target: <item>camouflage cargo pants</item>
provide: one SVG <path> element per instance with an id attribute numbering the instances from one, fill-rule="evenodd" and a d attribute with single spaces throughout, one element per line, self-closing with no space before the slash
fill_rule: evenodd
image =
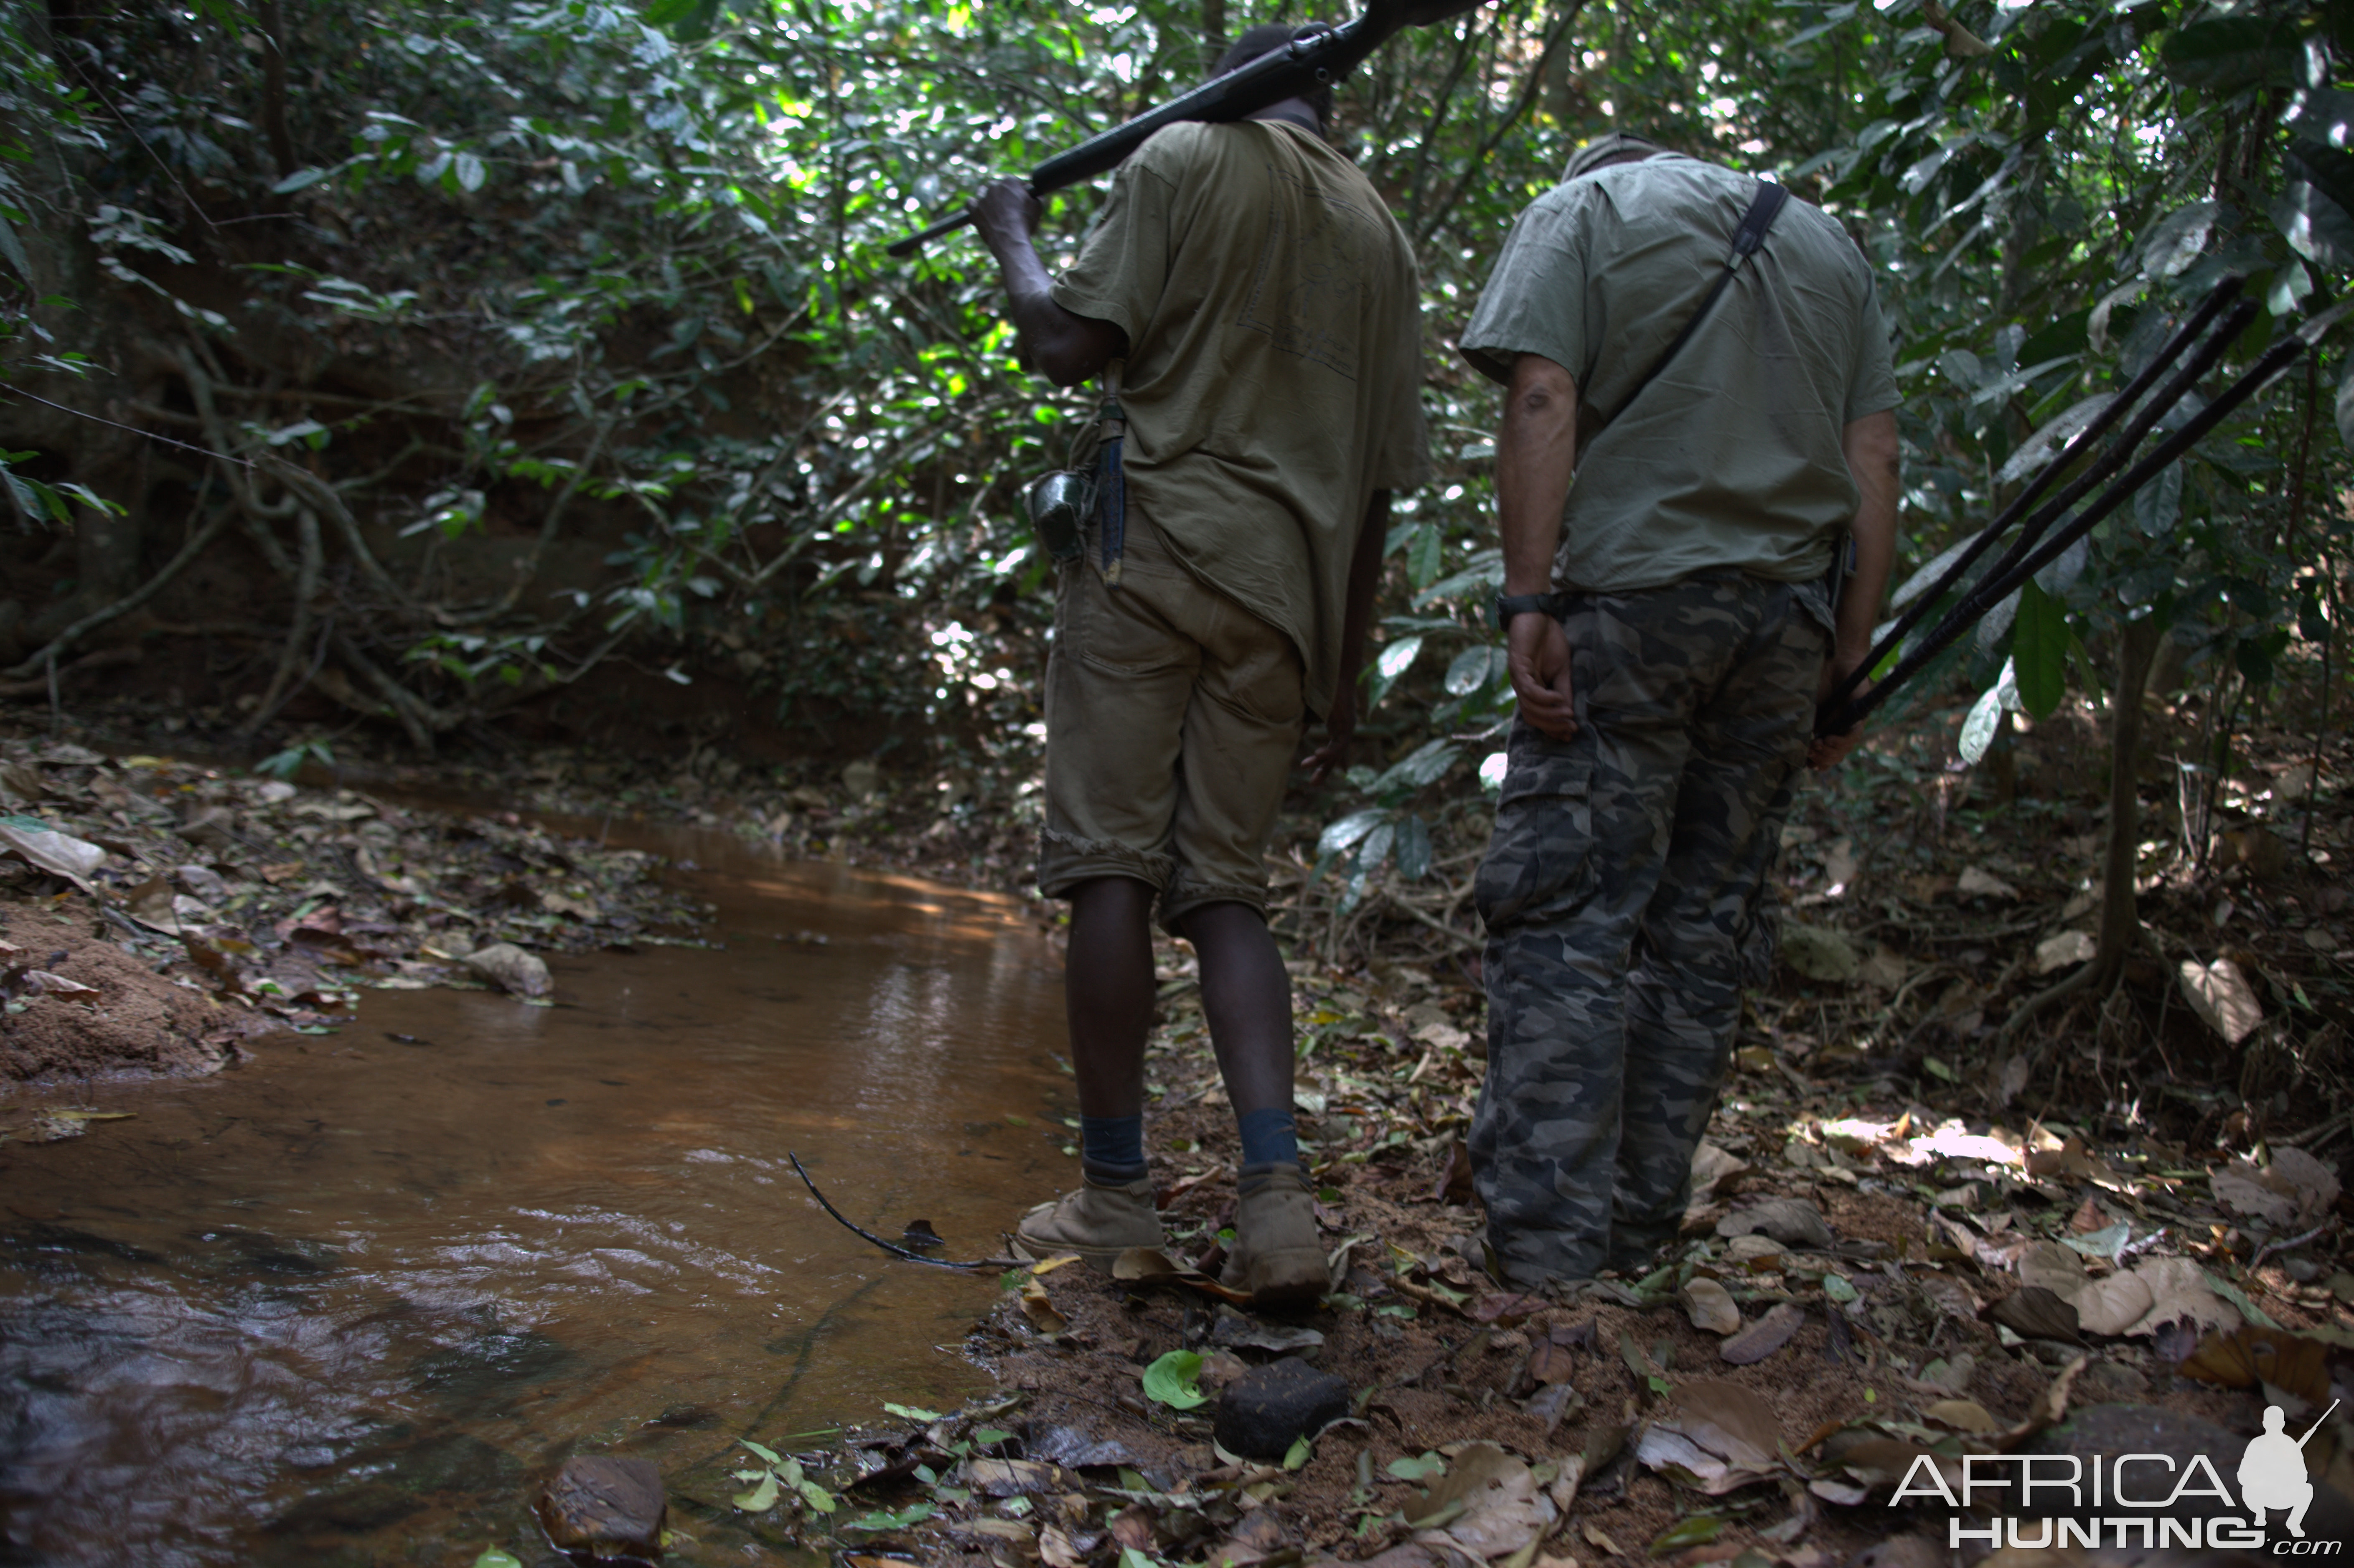
<path id="1" fill-rule="evenodd" d="M 1729 1061 L 1743 986 L 1764 979 L 1775 941 L 1769 874 L 1808 746 L 1817 683 L 1829 646 L 1827 605 L 1819 589 L 1724 572 L 1631 595 L 1575 595 L 1565 612 L 1579 730 L 1564 744 L 1515 721 L 1491 842 L 1478 874 L 1475 898 L 1488 930 L 1489 1061 L 1469 1147 L 1494 1255 L 1510 1278 L 1524 1284 L 1637 1267 L 1676 1235 L 1689 1193 L 1691 1157 L 1712 1111 Z"/>

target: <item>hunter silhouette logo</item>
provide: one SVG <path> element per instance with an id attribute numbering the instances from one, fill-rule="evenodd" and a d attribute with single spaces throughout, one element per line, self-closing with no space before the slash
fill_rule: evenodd
<path id="1" fill-rule="evenodd" d="M 1953 1459 L 1920 1453 L 1888 1505 L 1935 1497 L 1956 1511 L 1948 1520 L 1948 1546 L 1978 1541 L 1993 1549 L 2099 1548 L 2107 1534 L 2116 1548 L 2264 1551 L 2268 1515 L 2282 1515 L 2289 1538 L 2271 1542 L 2269 1555 L 2335 1555 L 2344 1542 L 2308 1539 L 2303 1523 L 2316 1494 L 2306 1466 L 2305 1446 L 2338 1407 L 2334 1401 L 2299 1438 L 2289 1436 L 2281 1406 L 2266 1407 L 2263 1433 L 2249 1441 L 2235 1471 L 2241 1496 L 2235 1500 L 2211 1457 L 2196 1453 L 2182 1457 L 2161 1452 L 2118 1454 L 1973 1454 Z M 1978 1494 L 1992 1490 L 2017 1509 L 1970 1520 L 1967 1513 L 1985 1508 Z M 2051 1508 L 2060 1496 L 2066 1499 L 2064 1509 Z"/>
<path id="2" fill-rule="evenodd" d="M 2288 1510 L 2285 1522 L 2293 1537 L 2304 1538 L 2303 1520 L 2313 1498 L 2314 1488 L 2307 1475 L 2302 1448 L 2338 1404 L 2335 1402 L 2307 1430 L 2303 1438 L 2291 1439 L 2284 1429 L 2285 1417 L 2282 1406 L 2268 1405 L 2264 1415 L 2264 1432 L 2250 1441 L 2238 1467 L 2237 1478 L 2254 1529 L 2264 1529 L 2268 1510 Z"/>

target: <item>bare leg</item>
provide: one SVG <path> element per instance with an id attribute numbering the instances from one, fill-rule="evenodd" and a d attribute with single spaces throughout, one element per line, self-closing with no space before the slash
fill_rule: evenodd
<path id="1" fill-rule="evenodd" d="M 1292 1103 L 1294 1053 L 1289 979 L 1265 918 L 1253 906 L 1238 902 L 1223 902 L 1197 907 L 1183 917 L 1183 933 L 1197 950 L 1205 1015 L 1226 1089 L 1236 1116 L 1261 1109 L 1290 1109 Z"/>
<path id="2" fill-rule="evenodd" d="M 1074 890 L 1066 974 L 1066 1014 L 1081 1113 L 1089 1117 L 1125 1117 L 1141 1114 L 1143 1097 L 1143 1057 L 1155 995 L 1149 920 L 1155 890 L 1144 881 L 1108 875 L 1084 883 Z"/>

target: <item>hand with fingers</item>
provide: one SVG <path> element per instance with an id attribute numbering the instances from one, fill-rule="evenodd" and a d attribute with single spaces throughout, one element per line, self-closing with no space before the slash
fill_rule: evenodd
<path id="1" fill-rule="evenodd" d="M 1507 633 L 1508 669 L 1522 718 L 1539 732 L 1557 740 L 1569 740 L 1578 730 L 1575 709 L 1571 651 L 1562 626 L 1551 615 L 1531 610 L 1513 617 Z"/>

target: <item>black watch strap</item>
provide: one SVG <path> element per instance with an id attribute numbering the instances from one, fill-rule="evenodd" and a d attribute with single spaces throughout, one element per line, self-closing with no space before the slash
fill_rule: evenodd
<path id="1" fill-rule="evenodd" d="M 1510 596 L 1499 593 L 1493 599 L 1493 612 L 1497 629 L 1500 631 L 1509 630 L 1511 620 L 1521 614 L 1537 612 L 1552 615 L 1556 613 L 1556 597 L 1553 593 Z"/>

